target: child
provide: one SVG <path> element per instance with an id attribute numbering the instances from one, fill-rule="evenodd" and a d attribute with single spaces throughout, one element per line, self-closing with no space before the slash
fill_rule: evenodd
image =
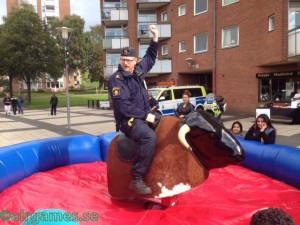
<path id="1" fill-rule="evenodd" d="M 237 121 L 235 121 L 232 125 L 230 130 L 231 130 L 234 135 L 238 136 L 242 136 L 243 128 L 241 122 Z"/>

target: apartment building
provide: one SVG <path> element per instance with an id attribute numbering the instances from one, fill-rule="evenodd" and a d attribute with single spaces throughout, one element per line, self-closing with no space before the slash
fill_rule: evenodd
<path id="1" fill-rule="evenodd" d="M 7 15 L 15 8 L 19 8 L 22 3 L 30 4 L 35 11 L 39 16 L 42 21 L 47 24 L 54 18 L 62 19 L 66 16 L 69 16 L 71 12 L 70 7 L 70 0 L 6 0 L 7 10 Z M 46 73 L 46 75 L 33 81 L 32 86 L 32 90 L 40 90 L 40 89 L 53 91 L 65 89 L 67 84 L 65 75 L 57 80 L 52 79 L 50 75 Z M 80 82 L 80 71 L 76 71 L 75 73 L 70 75 L 70 87 L 76 87 Z M 26 83 L 17 81 L 15 81 L 13 88 L 15 92 L 21 89 L 26 89 Z"/>
<path id="2" fill-rule="evenodd" d="M 148 24 L 158 24 L 160 46 L 156 64 L 146 77 L 148 86 L 193 85 L 197 84 L 205 86 L 208 91 L 223 96 L 228 104 L 228 111 L 254 115 L 256 107 L 259 101 L 289 103 L 295 89 L 300 83 L 300 15 L 300 1 L 292 0 L 247 0 L 134 0 L 130 1 L 118 0 L 101 0 L 102 9 L 103 46 L 105 65 L 104 72 L 107 79 L 117 68 L 122 48 L 129 45 L 136 49 L 141 58 L 144 54 L 151 37 L 147 29 Z"/>

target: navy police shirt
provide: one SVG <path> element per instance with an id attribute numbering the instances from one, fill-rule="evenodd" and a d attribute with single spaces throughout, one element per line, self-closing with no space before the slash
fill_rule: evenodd
<path id="1" fill-rule="evenodd" d="M 117 124 L 120 124 L 122 120 L 127 119 L 134 118 L 141 119 L 145 119 L 148 113 L 150 113 L 148 94 L 147 90 L 145 86 L 145 76 L 147 72 L 149 72 L 155 63 L 158 47 L 158 43 L 151 40 L 150 44 L 145 55 L 141 61 L 135 65 L 134 73 L 130 73 L 123 70 L 120 63 L 117 71 L 111 75 L 108 84 L 108 89 L 111 96 L 113 100 L 114 110 L 114 114 Z"/>

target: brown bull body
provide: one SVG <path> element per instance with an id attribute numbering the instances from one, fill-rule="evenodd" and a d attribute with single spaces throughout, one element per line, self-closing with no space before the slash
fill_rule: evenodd
<path id="1" fill-rule="evenodd" d="M 160 198 L 172 196 L 179 194 L 199 185 L 205 181 L 208 176 L 208 172 L 198 160 L 193 156 L 192 152 L 184 148 L 178 139 L 179 124 L 180 122 L 176 117 L 162 117 L 159 127 L 156 132 L 157 134 L 157 148 L 152 163 L 146 176 L 144 181 L 152 188 L 152 194 L 140 196 L 128 188 L 130 181 L 132 181 L 131 170 L 132 163 L 121 161 L 116 152 L 117 140 L 118 136 L 114 138 L 110 145 L 107 156 L 108 176 L 108 189 L 111 196 L 115 198 L 139 198 L 143 197 L 152 198 Z"/>

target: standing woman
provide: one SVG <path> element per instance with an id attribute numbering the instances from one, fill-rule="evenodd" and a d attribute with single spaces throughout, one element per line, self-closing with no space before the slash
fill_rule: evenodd
<path id="1" fill-rule="evenodd" d="M 6 98 L 5 96 L 3 100 L 4 105 L 4 109 L 6 113 L 6 115 L 10 115 L 11 105 L 11 99 L 9 94 L 6 94 Z"/>
<path id="2" fill-rule="evenodd" d="M 274 144 L 275 142 L 276 135 L 276 131 L 274 127 L 273 127 L 269 118 L 266 114 L 260 114 L 256 119 L 256 123 L 249 129 L 245 136 L 245 140 L 252 140 L 261 142 L 265 144 Z"/>
<path id="3" fill-rule="evenodd" d="M 175 114 L 178 118 L 183 119 L 190 113 L 194 111 L 194 105 L 189 102 L 190 96 L 191 98 L 191 93 L 187 90 L 185 90 L 183 94 L 183 103 L 180 103 L 175 112 Z"/>

